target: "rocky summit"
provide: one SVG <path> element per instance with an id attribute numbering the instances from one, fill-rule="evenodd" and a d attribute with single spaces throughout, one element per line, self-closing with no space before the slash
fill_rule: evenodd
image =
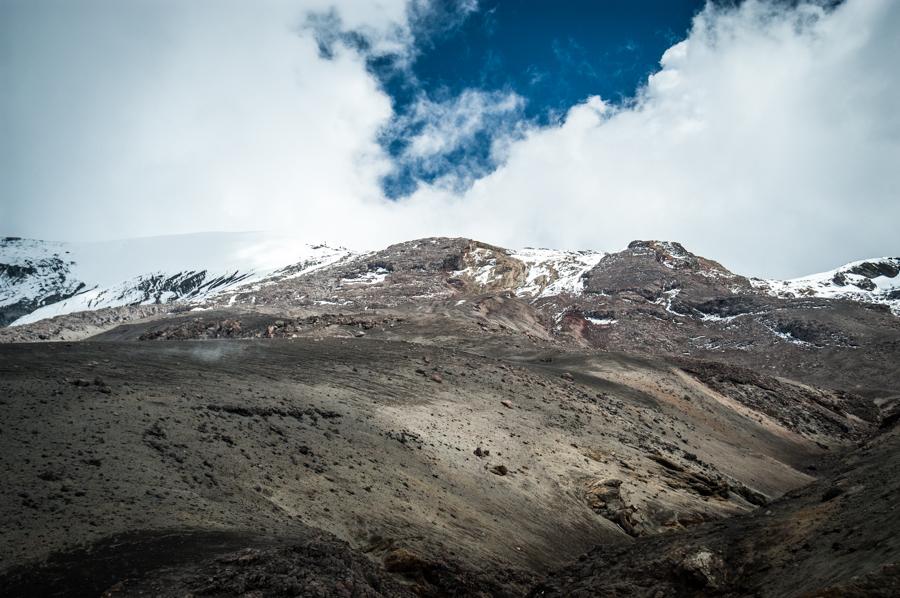
<path id="1" fill-rule="evenodd" d="M 893 596 L 900 594 L 900 326 L 900 257 L 871 258 L 786 282 L 743 276 L 674 242 L 636 241 L 620 252 L 507 249 L 470 239 L 429 237 L 366 253 L 251 233 L 199 235 L 92 244 L 51 243 L 17 238 L 0 239 L 0 455 L 7 482 L 0 487 L 0 595 L 19 596 Z"/>

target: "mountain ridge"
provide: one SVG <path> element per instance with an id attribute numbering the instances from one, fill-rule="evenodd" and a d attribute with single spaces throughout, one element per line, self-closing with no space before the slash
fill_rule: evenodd
<path id="1" fill-rule="evenodd" d="M 414 248 L 429 240 L 423 239 L 393 245 L 380 251 L 356 252 L 325 244 L 311 245 L 286 236 L 271 238 L 264 233 L 191 235 L 110 242 L 108 251 L 93 251 L 83 258 L 77 254 L 86 246 L 8 237 L 0 240 L 0 325 L 28 324 L 45 318 L 107 307 L 178 302 L 199 305 L 222 294 L 305 274 L 350 260 L 372 258 L 375 262 L 393 247 L 407 246 Z M 746 293 L 757 291 L 780 297 L 819 297 L 888 305 L 895 314 L 900 314 L 900 258 L 882 257 L 852 262 L 829 271 L 788 280 L 767 280 L 736 275 L 716 262 L 694 255 L 677 242 L 657 241 L 634 241 L 622 252 L 564 251 L 542 248 L 506 249 L 467 239 L 472 248 L 464 252 L 453 275 L 470 279 L 484 290 L 506 290 L 533 300 L 566 294 L 580 295 L 591 271 L 602 261 L 612 262 L 625 252 L 651 252 L 660 265 L 671 270 L 696 269 L 703 277 L 749 281 L 750 288 L 741 289 Z M 380 283 L 392 273 L 376 265 L 345 281 L 347 285 Z M 182 264 L 173 263 L 171 255 L 160 259 L 159 267 L 151 267 L 154 252 L 173 243 L 173 239 L 181 240 Z M 221 254 L 216 260 L 207 255 L 197 260 L 190 249 L 200 247 L 208 254 L 211 246 Z M 124 257 L 133 262 L 139 254 L 142 263 L 127 268 L 115 267 Z M 268 242 L 270 255 L 262 247 Z M 245 255 L 255 252 L 254 260 Z M 598 287 L 588 292 L 603 292 Z M 110 272 L 101 277 L 97 271 Z"/>

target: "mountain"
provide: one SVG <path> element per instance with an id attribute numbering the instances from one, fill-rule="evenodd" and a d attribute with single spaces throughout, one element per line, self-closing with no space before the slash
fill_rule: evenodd
<path id="1" fill-rule="evenodd" d="M 351 287 L 383 283 L 386 279 L 416 273 L 417 264 L 409 262 L 409 273 L 400 266 L 395 273 L 393 260 L 428 244 L 442 243 L 447 250 L 446 240 L 427 239 L 396 245 L 379 252 L 357 253 L 338 247 L 304 244 L 289 236 L 269 233 L 207 233 L 98 243 L 58 243 L 8 237 L 0 241 L 0 323 L 20 325 L 74 312 L 132 305 L 179 303 L 201 306 L 224 294 L 229 296 L 310 274 L 325 267 L 347 263 L 348 277 L 328 289 L 338 295 L 352 296 Z M 675 299 L 683 291 L 704 291 L 711 297 L 753 296 L 763 294 L 786 298 L 828 298 L 886 305 L 900 315 L 900 258 L 881 258 L 855 262 L 824 273 L 786 281 L 750 279 L 735 275 L 716 263 L 689 253 L 679 243 L 634 241 L 625 251 L 611 254 L 594 251 L 560 251 L 531 248 L 513 251 L 467 240 L 451 240 L 453 250 L 446 253 L 438 271 L 451 273 L 481 291 L 507 291 L 533 302 L 553 297 L 604 295 L 603 284 L 612 283 L 617 294 L 627 290 L 655 293 L 654 301 Z M 682 289 L 677 281 L 691 275 L 691 289 Z M 696 314 L 717 317 L 701 310 Z M 455 263 L 456 271 L 444 267 Z"/>
<path id="2" fill-rule="evenodd" d="M 205 233 L 96 243 L 58 243 L 8 237 L 0 240 L 0 324 L 23 324 L 68 313 L 129 305 L 158 304 L 177 302 L 196 303 L 234 286 L 250 284 L 275 275 L 280 269 L 290 266 L 296 274 L 322 266 L 352 255 L 346 249 L 304 244 L 289 236 L 269 233 Z"/>
<path id="3" fill-rule="evenodd" d="M 742 276 L 673 242 L 635 241 L 619 252 L 507 249 L 469 239 L 429 237 L 363 253 L 258 233 L 181 236 L 95 244 L 64 244 L 12 239 L 2 241 L 2 310 L 11 325 L 0 329 L 0 463 L 8 475 L 0 495 L 0 591 L 5 595 L 150 595 L 542 596 L 547 595 L 896 595 L 900 530 L 893 514 L 900 432 L 898 258 L 869 259 L 795 281 L 766 281 Z"/>
<path id="4" fill-rule="evenodd" d="M 900 258 L 881 258 L 852 263 L 829 272 L 789 281 L 762 280 L 734 274 L 717 262 L 696 255 L 674 242 L 636 241 L 617 253 L 536 249 L 510 250 L 467 239 L 431 238 L 397 244 L 378 251 L 359 253 L 326 245 L 305 245 L 287 235 L 215 233 L 89 244 L 64 244 L 15 239 L 4 239 L 0 257 L 4 274 L 0 281 L 0 316 L 12 324 L 0 333 L 0 340 L 79 339 L 138 318 L 163 317 L 158 326 L 177 327 L 165 314 L 203 312 L 203 326 L 218 311 L 266 311 L 280 316 L 350 318 L 349 313 L 391 309 L 406 320 L 405 327 L 424 326 L 417 338 L 427 343 L 434 318 L 420 324 L 422 310 L 443 311 L 442 327 L 468 346 L 483 342 L 471 330 L 499 330 L 532 339 L 594 348 L 721 360 L 826 385 L 859 367 L 873 369 L 866 385 L 887 384 L 900 311 Z M 277 316 L 253 328 L 243 327 L 240 336 L 285 335 L 286 327 L 271 327 Z M 176 334 L 180 338 L 225 334 L 181 329 L 155 332 L 161 339 Z M 854 359 L 845 359 L 843 349 L 853 349 Z M 214 325 L 218 331 L 227 317 L 223 314 Z"/>

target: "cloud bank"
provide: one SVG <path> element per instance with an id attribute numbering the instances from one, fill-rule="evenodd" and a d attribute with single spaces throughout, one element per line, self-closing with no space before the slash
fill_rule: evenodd
<path id="1" fill-rule="evenodd" d="M 507 121 L 524 100 L 499 90 L 470 90 L 458 98 L 422 98 L 415 113 L 419 123 L 402 159 L 440 162 L 477 134 L 491 135 L 494 170 L 482 176 L 466 164 L 398 201 L 386 199 L 380 181 L 399 167 L 378 142 L 397 123 L 390 100 L 367 69 L 366 58 L 374 52 L 414 59 L 415 47 L 405 2 L 347 3 L 312 3 L 173 3 L 163 12 L 157 3 L 134 3 L 129 11 L 85 10 L 86 3 L 7 3 L 2 10 L 4 141 L 0 142 L 0 221 L 4 233 L 58 239 L 110 238 L 203 230 L 279 229 L 359 247 L 440 234 L 469 236 L 509 246 L 618 249 L 634 238 L 671 238 L 744 274 L 797 276 L 858 258 L 900 252 L 900 119 L 896 111 L 900 79 L 894 60 L 900 53 L 900 4 L 889 0 L 851 0 L 832 10 L 806 4 L 790 7 L 749 0 L 737 8 L 708 7 L 697 16 L 688 37 L 663 54 L 659 69 L 626 105 L 614 105 L 594 96 L 571 108 L 560 122 L 545 127 Z M 325 57 L 307 19 L 310 14 L 328 14 L 365 44 L 335 40 Z"/>
<path id="2" fill-rule="evenodd" d="M 2 227 L 6 234 L 79 240 L 215 230 L 292 229 L 302 236 L 351 240 L 370 205 L 384 201 L 378 180 L 392 167 L 376 138 L 393 113 L 390 101 L 367 71 L 363 55 L 339 43 L 329 58 L 322 58 L 315 34 L 307 27 L 309 15 L 333 12 L 344 27 L 362 32 L 373 51 L 404 52 L 409 44 L 404 1 L 335 2 L 149 1 L 114 3 L 98 0 L 43 2 L 22 1 L 3 4 L 2 36 L 9 50 L 2 54 L 4 134 L 2 145 Z"/>

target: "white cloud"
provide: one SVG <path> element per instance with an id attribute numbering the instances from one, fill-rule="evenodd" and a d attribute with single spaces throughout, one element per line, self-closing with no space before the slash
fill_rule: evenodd
<path id="1" fill-rule="evenodd" d="M 443 102 L 433 101 L 424 96 L 419 98 L 406 119 L 422 126 L 421 131 L 410 138 L 408 147 L 403 158 L 416 160 L 428 158 L 458 149 L 497 119 L 501 119 L 521 109 L 524 103 L 521 97 L 511 92 L 485 92 L 477 90 L 466 90 L 458 96 Z"/>
<path id="2" fill-rule="evenodd" d="M 535 244 L 557 247 L 619 248 L 634 238 L 672 238 L 741 272 L 771 275 L 797 275 L 854 259 L 900 250 L 900 123 L 896 107 L 900 90 L 900 75 L 895 62 L 900 53 L 900 3 L 876 0 L 851 0 L 830 13 L 806 4 L 792 10 L 750 1 L 738 10 L 707 8 L 695 21 L 690 37 L 664 53 L 661 71 L 652 76 L 633 106 L 611 110 L 597 97 L 571 109 L 562 125 L 531 130 L 524 139 L 510 144 L 508 162 L 457 198 L 438 188 L 424 188 L 406 204 L 422 218 L 436 212 L 432 225 L 445 232 L 470 235 L 508 245 Z"/>
<path id="3" fill-rule="evenodd" d="M 321 58 L 311 31 L 302 29 L 306 13 L 334 9 L 343 27 L 363 31 L 375 51 L 414 54 L 404 1 L 200 2 L 9 1 L 0 7 L 0 34 L 7 48 L 0 55 L 0 111 L 4 116 L 0 156 L 0 233 L 61 239 L 87 239 L 212 230 L 283 229 L 312 240 L 332 239 L 358 248 L 434 234 L 466 235 L 502 244 L 617 249 L 633 238 L 672 238 L 741 272 L 770 275 L 798 275 L 869 255 L 897 253 L 900 195 L 900 77 L 894 61 L 900 54 L 900 3 L 884 0 L 851 0 L 828 13 L 817 7 L 777 8 L 751 0 L 738 9 L 706 8 L 687 39 L 671 48 L 632 106 L 613 107 L 594 97 L 570 109 L 563 122 L 546 127 L 504 128 L 494 143 L 503 165 L 462 192 L 441 180 L 396 203 L 384 199 L 379 180 L 396 166 L 376 142 L 394 116 L 390 102 L 357 53 L 338 44 L 331 60 Z M 404 159 L 439 160 L 521 99 L 474 90 L 447 102 L 422 102 L 420 119 L 424 126 Z"/>
<path id="4" fill-rule="evenodd" d="M 337 44 L 332 60 L 321 59 L 312 32 L 302 28 L 309 10 L 329 10 L 334 1 L 274 2 L 85 2 L 16 2 L 5 4 L 0 19 L 6 52 L 2 53 L 4 135 L 0 173 L 0 220 L 4 233 L 75 240 L 208 230 L 288 228 L 311 238 L 341 233 L 340 223 L 354 218 L 382 200 L 379 178 L 391 167 L 376 137 L 392 116 L 390 99 L 381 91 L 358 54 Z M 361 28 L 373 45 L 387 51 L 409 38 L 404 1 L 354 2 L 337 2 L 336 13 L 345 27 Z"/>
<path id="5" fill-rule="evenodd" d="M 392 140 L 400 140 L 405 146 L 395 157 L 395 175 L 433 179 L 432 186 L 454 192 L 464 191 L 475 180 L 491 171 L 494 166 L 505 159 L 507 146 L 525 126 L 522 111 L 526 101 L 514 92 L 486 91 L 470 89 L 441 101 L 430 99 L 423 91 L 403 114 L 394 119 L 385 135 Z"/>

